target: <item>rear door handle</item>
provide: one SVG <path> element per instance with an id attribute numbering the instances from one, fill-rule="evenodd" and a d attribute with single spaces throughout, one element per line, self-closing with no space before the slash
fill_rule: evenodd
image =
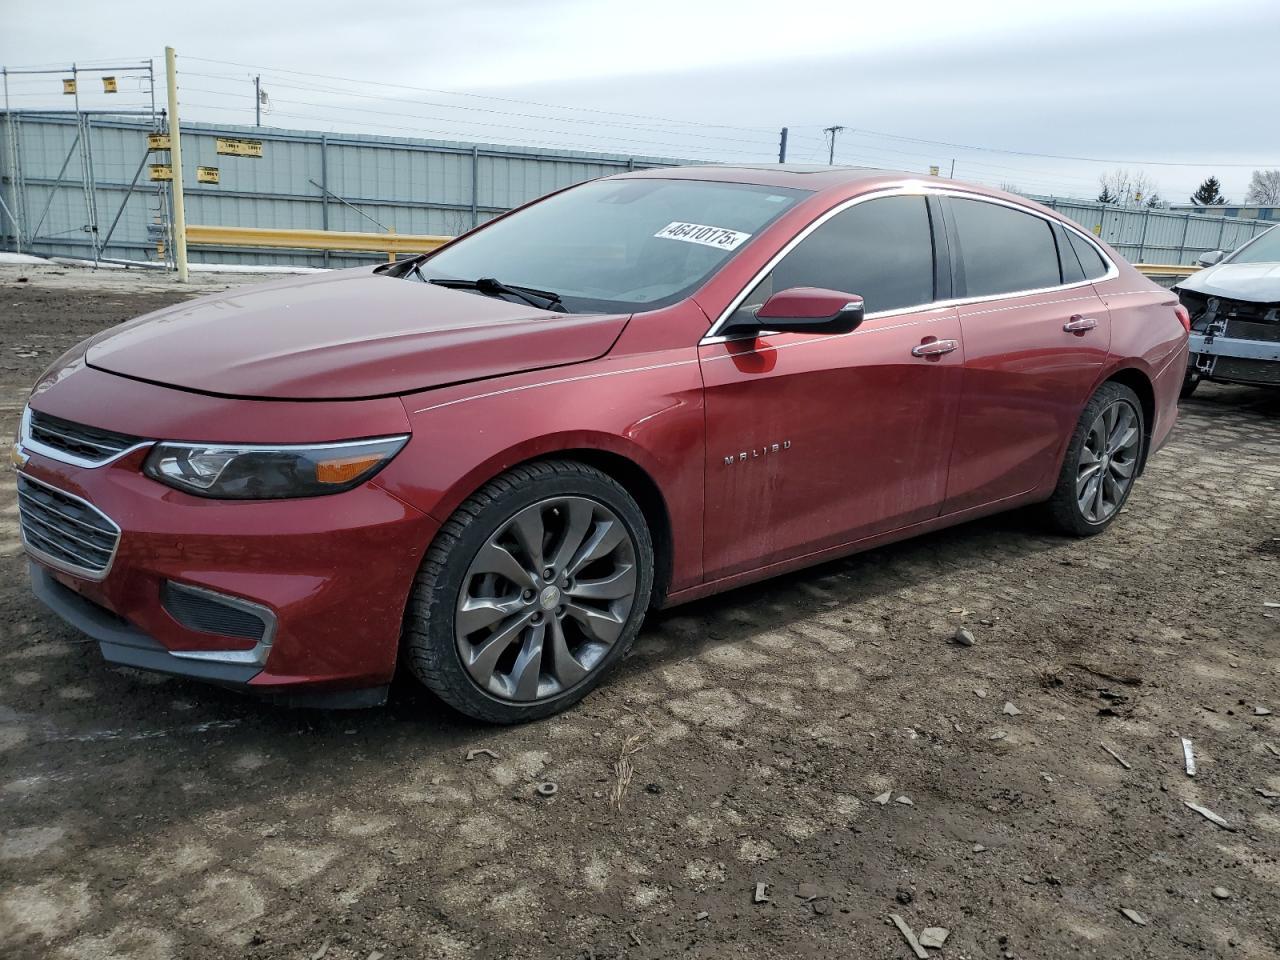
<path id="1" fill-rule="evenodd" d="M 1070 320 L 1064 324 L 1063 329 L 1066 332 L 1079 333 L 1093 329 L 1099 324 L 1096 319 L 1077 315 L 1070 318 Z"/>
<path id="2" fill-rule="evenodd" d="M 959 348 L 959 341 L 951 339 L 942 339 L 920 344 L 912 348 L 911 354 L 916 357 L 927 357 L 938 356 L 952 352 Z"/>

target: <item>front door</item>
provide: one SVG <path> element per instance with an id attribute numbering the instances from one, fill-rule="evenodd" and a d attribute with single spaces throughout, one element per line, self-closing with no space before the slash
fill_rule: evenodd
<path id="1" fill-rule="evenodd" d="M 856 331 L 842 335 L 773 334 L 704 343 L 700 348 L 707 418 L 705 566 L 709 580 L 813 553 L 936 516 L 943 498 L 964 358 L 956 309 L 928 307 L 936 297 L 930 210 L 922 196 L 897 195 L 860 201 L 824 221 L 790 251 L 746 298 L 739 310 L 757 309 L 773 292 L 800 286 L 821 287 L 863 296 L 868 317 Z"/>

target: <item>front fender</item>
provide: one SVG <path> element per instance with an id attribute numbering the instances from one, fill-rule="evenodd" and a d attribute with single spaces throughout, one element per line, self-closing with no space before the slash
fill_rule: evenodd
<path id="1" fill-rule="evenodd" d="M 701 579 L 703 474 L 705 438 L 702 384 L 695 350 L 684 348 L 636 356 L 612 357 L 590 363 L 405 396 L 403 400 L 413 435 L 407 447 L 374 481 L 399 498 L 443 523 L 478 487 L 519 463 L 575 450 L 602 451 L 630 461 L 650 478 L 667 505 L 672 528 L 672 590 L 691 585 Z"/>

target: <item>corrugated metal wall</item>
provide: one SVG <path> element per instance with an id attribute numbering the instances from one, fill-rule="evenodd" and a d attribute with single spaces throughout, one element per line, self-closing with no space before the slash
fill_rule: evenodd
<path id="1" fill-rule="evenodd" d="M 189 123 L 182 134 L 188 223 L 229 226 L 374 231 L 393 228 L 397 233 L 453 235 L 510 208 L 561 187 L 627 169 L 679 164 L 679 160 L 492 145 Z M 23 250 L 41 255 L 92 256 L 94 223 L 105 257 L 153 261 L 167 215 L 167 189 L 148 179 L 147 163 L 167 161 L 167 153 L 146 153 L 150 120 L 118 117 L 0 113 L 0 195 L 24 226 Z M 1103 238 L 1133 262 L 1191 264 L 1204 250 L 1232 249 L 1271 226 L 1265 222 L 1142 208 L 1119 208 L 1088 201 L 1037 198 Z M 192 261 L 339 267 L 369 260 L 371 256 L 192 247 Z M 261 158 L 219 155 L 215 147 L 218 136 L 262 140 Z M 0 248 L 16 250 L 15 226 L 1 211 Z M 218 184 L 195 183 L 197 166 L 218 168 Z M 85 188 L 86 171 L 91 169 L 92 189 Z"/>
<path id="2" fill-rule="evenodd" d="M 1150 208 L 1124 208 L 1093 202 L 1037 197 L 1039 201 L 1088 229 L 1112 246 L 1133 263 L 1192 264 L 1201 253 L 1213 250 L 1231 250 L 1276 224 L 1266 221 L 1209 216 Z"/>
<path id="3" fill-rule="evenodd" d="M 571 184 L 627 170 L 681 163 L 672 159 L 367 136 L 192 123 L 183 126 L 186 216 L 192 224 L 377 232 L 386 228 L 407 234 L 453 235 L 522 203 Z M 146 136 L 153 131 L 147 120 L 115 117 L 89 117 L 87 142 L 92 156 L 93 190 L 85 190 L 83 173 L 87 165 L 78 136 L 82 130 L 75 117 L 40 114 L 0 115 L 0 195 L 25 226 L 22 250 L 40 255 L 91 257 L 93 244 L 88 226 L 96 220 L 101 245 L 118 213 L 121 217 L 103 252 L 107 258 L 156 260 L 157 230 L 168 217 L 165 185 L 149 180 L 148 164 L 167 162 L 167 153 L 147 153 Z M 342 266 L 369 260 L 370 256 L 201 247 L 191 249 L 192 261 Z M 218 136 L 258 140 L 264 144 L 261 158 L 217 154 Z M 0 209 L 2 249 L 16 249 L 15 227 Z M 196 183 L 196 167 L 218 168 L 218 184 Z"/>

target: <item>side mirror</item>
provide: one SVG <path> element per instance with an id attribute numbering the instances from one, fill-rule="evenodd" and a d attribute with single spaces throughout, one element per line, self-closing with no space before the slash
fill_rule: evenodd
<path id="1" fill-rule="evenodd" d="M 864 318 L 864 305 L 861 296 L 820 288 L 796 287 L 773 294 L 755 313 L 754 317 L 742 319 L 727 326 L 724 332 L 782 332 L 836 334 L 851 332 L 861 324 Z"/>
<path id="2" fill-rule="evenodd" d="M 1220 250 L 1215 250 L 1202 254 L 1197 260 L 1197 264 L 1202 267 L 1208 267 L 1213 266 L 1221 262 L 1225 256 L 1224 252 Z"/>

